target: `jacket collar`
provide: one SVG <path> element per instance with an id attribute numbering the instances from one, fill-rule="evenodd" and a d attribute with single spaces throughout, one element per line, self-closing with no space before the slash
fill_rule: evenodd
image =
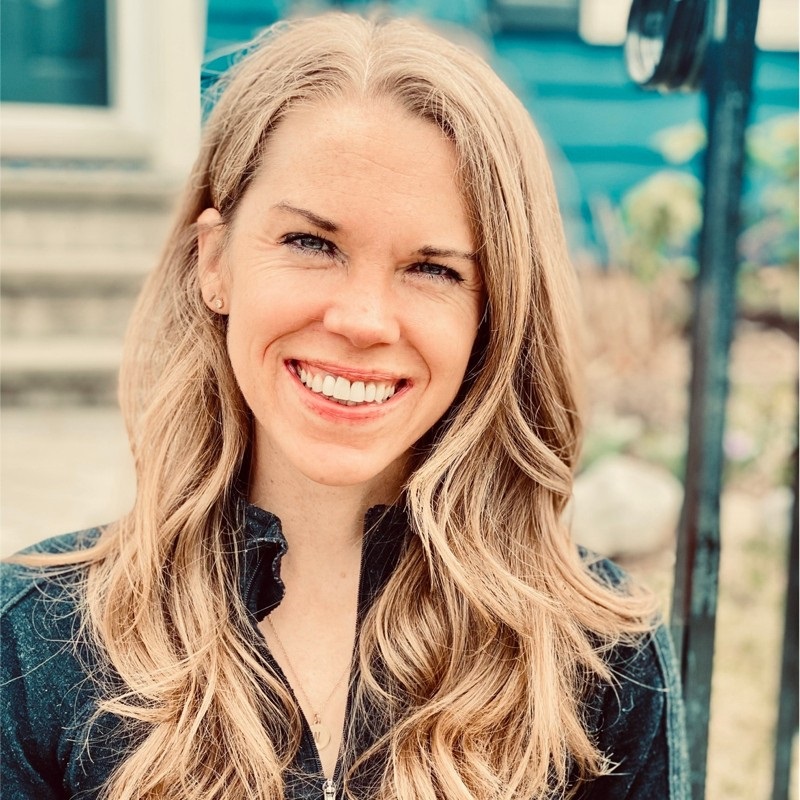
<path id="1" fill-rule="evenodd" d="M 280 576 L 280 562 L 289 548 L 279 518 L 272 513 L 242 500 L 239 508 L 240 532 L 240 562 L 239 579 L 242 598 L 248 611 L 259 621 L 277 607 L 283 599 L 285 588 Z M 371 603 L 383 587 L 397 564 L 409 531 L 409 524 L 405 511 L 400 507 L 378 505 L 369 509 L 365 516 L 359 596 L 359 616 Z"/>

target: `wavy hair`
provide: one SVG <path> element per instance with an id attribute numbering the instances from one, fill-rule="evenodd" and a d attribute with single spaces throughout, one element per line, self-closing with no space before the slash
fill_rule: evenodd
<path id="1" fill-rule="evenodd" d="M 545 150 L 523 106 L 478 56 L 406 20 L 376 21 L 336 14 L 275 25 L 223 79 L 218 101 L 206 124 L 202 147 L 159 265 L 147 279 L 131 321 L 119 390 L 137 472 L 137 498 L 130 514 L 105 530 L 95 548 L 72 558 L 89 562 L 84 601 L 86 627 L 122 682 L 100 705 L 142 730 L 105 789 L 112 798 L 281 798 L 285 772 L 300 742 L 300 714 L 283 685 L 258 658 L 237 586 L 236 563 L 239 530 L 236 503 L 249 458 L 251 418 L 228 363 L 224 321 L 203 304 L 198 273 L 196 218 L 209 206 L 231 220 L 281 119 L 299 105 L 350 99 L 388 99 L 444 131 L 458 153 L 458 180 L 473 224 L 487 305 L 467 381 L 456 403 L 421 445 L 404 493 L 413 534 L 398 566 L 363 622 L 359 640 L 360 681 L 356 701 L 380 714 L 387 732 L 368 754 L 353 755 L 354 769 L 381 754 L 371 797 L 476 800 L 565 796 L 576 781 L 610 769 L 584 723 L 584 703 L 594 681 L 614 681 L 604 654 L 619 640 L 631 641 L 651 627 L 653 604 L 649 596 L 613 591 L 593 579 L 575 550 L 564 519 L 581 439 L 572 276 Z"/>

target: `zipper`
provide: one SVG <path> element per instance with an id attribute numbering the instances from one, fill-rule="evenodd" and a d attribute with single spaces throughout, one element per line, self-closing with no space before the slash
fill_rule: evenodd
<path id="1" fill-rule="evenodd" d="M 354 643 L 354 653 L 358 644 L 359 632 L 363 614 L 364 598 L 365 568 L 367 544 L 366 538 L 371 529 L 365 527 L 360 556 L 359 579 L 356 614 L 356 627 Z M 344 765 L 342 755 L 344 744 L 344 735 L 341 749 L 334 770 L 333 777 L 325 780 L 322 785 L 322 800 L 335 800 L 338 787 L 336 780 L 341 780 Z M 348 683 L 348 692 L 343 729 L 343 733 L 348 730 L 352 707 L 352 681 Z M 314 742 L 314 750 L 318 763 L 320 771 L 322 771 L 321 758 Z"/>

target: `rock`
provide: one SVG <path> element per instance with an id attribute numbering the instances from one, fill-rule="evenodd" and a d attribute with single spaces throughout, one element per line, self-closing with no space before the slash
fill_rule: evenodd
<path id="1" fill-rule="evenodd" d="M 683 493 L 682 485 L 672 474 L 660 467 L 623 455 L 611 455 L 598 461 L 576 478 L 572 507 L 572 532 L 576 542 L 603 555 L 621 557 L 636 557 L 657 551 L 670 540 L 677 528 Z"/>

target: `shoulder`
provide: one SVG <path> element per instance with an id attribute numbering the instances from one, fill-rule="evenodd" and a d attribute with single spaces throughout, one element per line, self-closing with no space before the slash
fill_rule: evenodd
<path id="1" fill-rule="evenodd" d="M 636 680 L 648 688 L 665 691 L 671 687 L 677 674 L 674 652 L 669 633 L 659 615 L 654 621 L 650 631 L 632 639 L 625 639 L 609 649 L 607 660 L 616 677 Z M 634 583 L 629 574 L 615 562 L 580 547 L 579 551 L 582 562 L 596 581 L 615 592 L 624 595 L 629 593 Z"/>
<path id="2" fill-rule="evenodd" d="M 100 531 L 93 529 L 51 538 L 31 546 L 0 565 L 0 643 L 4 655 L 2 668 L 5 682 L 38 678 L 46 673 L 56 682 L 74 677 L 74 652 L 81 637 L 81 604 L 86 565 L 59 565 L 56 558 L 51 564 L 24 559 L 29 556 L 66 554 L 89 547 L 97 541 Z"/>
<path id="3" fill-rule="evenodd" d="M 85 566 L 42 566 L 11 560 L 0 564 L 2 603 L 0 610 L 0 643 L 3 655 L 0 665 L 0 723 L 3 733 L 1 745 L 5 781 L 14 796 L 61 796 L 65 779 L 65 764 L 73 764 L 72 755 L 82 738 L 95 707 L 97 664 L 93 650 L 84 640 L 81 610 L 81 597 Z M 101 531 L 94 529 L 52 538 L 25 549 L 17 556 L 56 555 L 88 548 L 97 541 Z"/>
<path id="4" fill-rule="evenodd" d="M 0 565 L 0 642 L 3 648 L 5 667 L 11 668 L 12 662 L 23 674 L 47 664 L 59 654 L 70 650 L 79 638 L 81 597 L 86 569 L 84 564 L 59 564 L 57 558 L 49 562 L 25 557 L 56 556 L 88 548 L 98 541 L 100 529 L 92 529 L 47 539 L 27 548 Z"/>
<path id="5" fill-rule="evenodd" d="M 40 554 L 53 555 L 64 554 L 87 549 L 97 543 L 102 531 L 100 526 L 88 529 L 67 533 L 42 540 L 23 549 L 11 557 Z M 8 559 L 1 566 L 15 565 L 13 560 Z"/>
<path id="6" fill-rule="evenodd" d="M 41 596 L 42 590 L 57 588 L 65 589 L 68 584 L 74 584 L 76 575 L 84 570 L 80 567 L 39 566 L 14 559 L 27 556 L 65 554 L 89 548 L 97 542 L 101 532 L 99 527 L 82 531 L 69 533 L 41 541 L 22 550 L 10 559 L 0 563 L 0 614 L 6 616 L 21 604 L 35 596 Z"/>
<path id="7" fill-rule="evenodd" d="M 52 538 L 33 545 L 0 565 L 0 645 L 3 651 L 2 668 L 4 685 L 51 680 L 54 685 L 72 680 L 80 670 L 76 658 L 82 630 L 81 607 L 86 566 L 82 564 L 59 565 L 55 558 L 51 565 L 44 561 L 24 560 L 26 556 L 66 554 L 89 547 L 97 541 L 101 531 L 94 529 Z"/>
<path id="8" fill-rule="evenodd" d="M 688 800 L 689 794 L 684 715 L 679 671 L 669 633 L 662 621 L 658 618 L 649 632 L 634 639 L 620 641 L 606 651 L 606 660 L 612 676 L 611 683 L 598 683 L 587 701 L 587 722 L 601 751 L 614 766 L 611 774 L 597 780 L 586 794 L 579 796 L 594 799 L 662 797 L 669 800 Z M 627 573 L 610 560 L 582 550 L 581 555 L 584 563 L 596 579 L 613 590 L 625 593 L 632 580 Z"/>
<path id="9" fill-rule="evenodd" d="M 66 533 L 39 541 L 21 550 L 15 555 L 42 554 L 62 554 L 86 549 L 96 544 L 102 532 L 102 528 L 95 527 L 88 529 Z"/>
<path id="10" fill-rule="evenodd" d="M 597 581 L 611 588 L 624 592 L 631 581 L 630 576 L 621 567 L 611 560 L 585 548 L 578 546 L 578 551 L 581 561 Z"/>
<path id="11" fill-rule="evenodd" d="M 611 672 L 612 682 L 608 685 L 600 684 L 597 695 L 601 698 L 607 713 L 609 697 L 613 698 L 618 714 L 626 713 L 635 696 L 639 708 L 646 697 L 648 706 L 654 715 L 658 715 L 663 705 L 666 692 L 676 671 L 669 636 L 660 618 L 655 620 L 652 629 L 638 636 L 625 636 L 611 645 L 599 645 L 604 652 L 604 658 Z M 632 579 L 620 566 L 608 559 L 582 549 L 580 555 L 584 565 L 596 581 L 609 589 L 623 595 L 630 591 Z M 611 720 L 606 718 L 601 721 L 607 726 Z M 594 706 L 598 705 L 598 697 L 594 697 Z"/>
<path id="12" fill-rule="evenodd" d="M 606 659 L 616 679 L 622 682 L 634 683 L 641 688 L 662 694 L 670 688 L 677 676 L 677 668 L 670 636 L 661 618 L 657 617 L 653 622 L 651 630 L 637 637 L 623 639 L 608 649 Z M 630 593 L 634 582 L 628 573 L 613 561 L 581 548 L 579 552 L 584 565 L 596 581 L 609 589 L 622 595 Z"/>

